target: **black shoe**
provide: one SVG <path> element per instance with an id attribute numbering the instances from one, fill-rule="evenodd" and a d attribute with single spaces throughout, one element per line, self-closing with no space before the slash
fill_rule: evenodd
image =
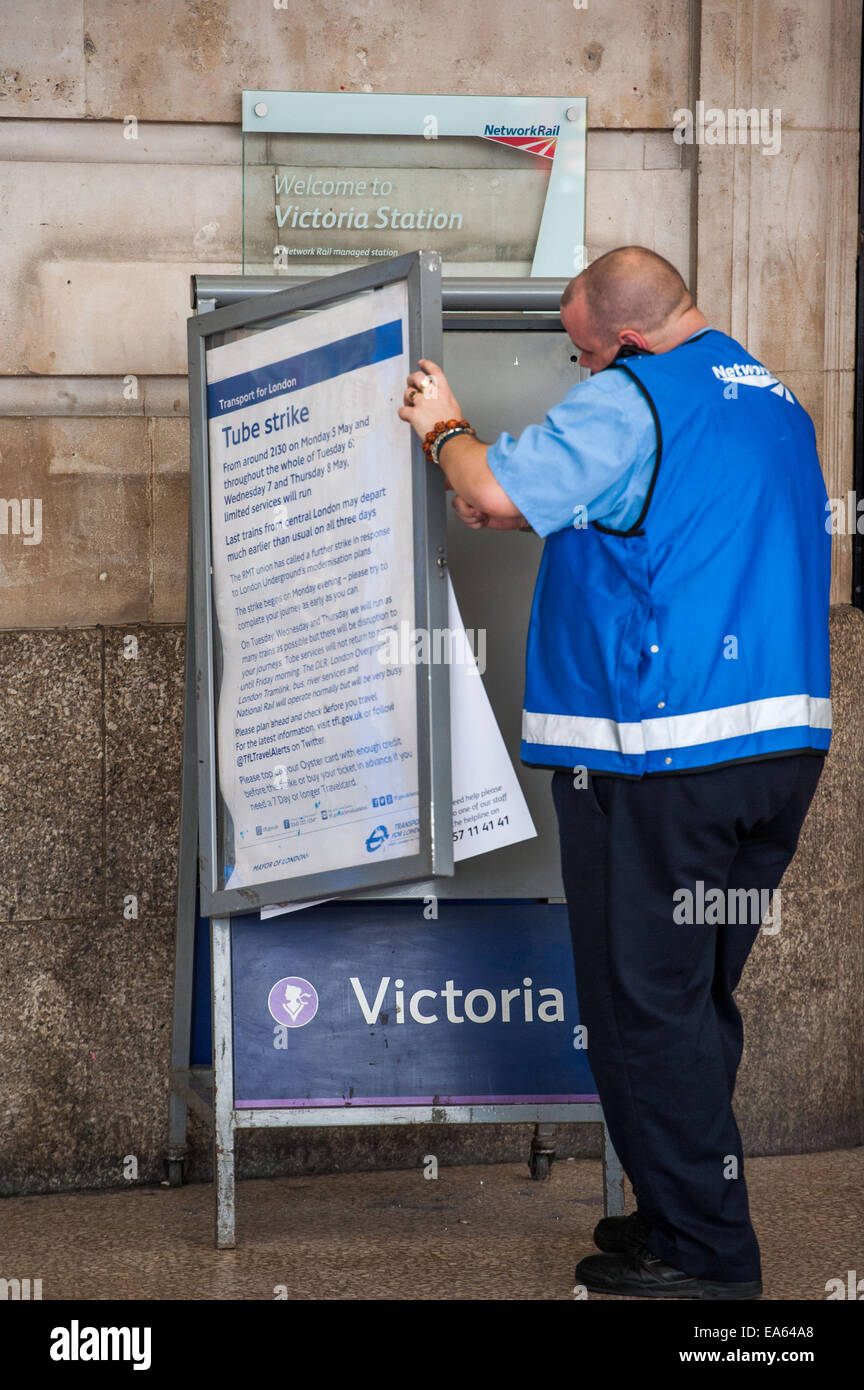
<path id="1" fill-rule="evenodd" d="M 644 1248 L 623 1254 L 605 1254 L 588 1256 L 576 1265 L 575 1280 L 591 1292 L 645 1298 L 683 1298 L 701 1300 L 738 1300 L 758 1298 L 762 1292 L 761 1281 L 728 1283 L 695 1278 L 667 1264 Z"/>
<path id="2" fill-rule="evenodd" d="M 604 1218 L 599 1221 L 593 1233 L 594 1244 L 602 1251 L 608 1253 L 626 1253 L 641 1249 L 644 1245 L 650 1230 L 649 1225 L 636 1211 L 625 1216 Z"/>

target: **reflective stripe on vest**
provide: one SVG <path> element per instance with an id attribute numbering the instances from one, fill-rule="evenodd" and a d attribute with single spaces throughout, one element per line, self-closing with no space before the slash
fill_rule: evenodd
<path id="1" fill-rule="evenodd" d="M 638 723 L 617 723 L 611 720 L 581 716 L 547 715 L 523 710 L 522 736 L 527 742 L 540 745 L 603 750 L 631 754 L 685 748 L 779 728 L 807 726 L 827 730 L 832 729 L 830 699 L 795 695 L 770 698 L 686 715 L 651 718 Z"/>

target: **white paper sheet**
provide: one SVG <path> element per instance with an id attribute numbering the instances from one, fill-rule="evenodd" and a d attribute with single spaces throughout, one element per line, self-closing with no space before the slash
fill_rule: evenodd
<path id="1" fill-rule="evenodd" d="M 456 862 L 536 836 L 536 831 L 468 641 L 452 585 L 448 575 L 448 626 L 461 637 L 453 640 L 450 650 L 464 658 L 450 663 L 451 740 L 454 858 Z M 328 899 L 317 899 L 311 902 L 261 908 L 262 920 L 311 906 Z"/>
<path id="2" fill-rule="evenodd" d="M 207 351 L 213 587 L 223 655 L 217 718 L 220 791 L 231 818 L 234 841 L 224 887 L 233 889 L 418 853 L 416 669 L 379 660 L 380 632 L 414 619 L 413 536 L 409 458 L 410 428 L 396 415 L 408 369 L 407 286 L 399 281 L 378 292 Z"/>

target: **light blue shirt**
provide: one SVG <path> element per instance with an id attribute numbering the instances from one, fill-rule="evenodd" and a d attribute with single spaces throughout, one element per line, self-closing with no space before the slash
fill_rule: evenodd
<path id="1" fill-rule="evenodd" d="M 501 487 L 541 538 L 573 524 L 579 507 L 586 509 L 578 515 L 582 525 L 593 520 L 617 530 L 626 530 L 638 520 L 653 475 L 657 449 L 657 435 L 652 411 L 641 389 L 626 372 L 612 367 L 575 384 L 562 401 L 550 410 L 541 425 L 529 425 L 517 439 L 503 432 L 486 453 L 489 467 Z"/>

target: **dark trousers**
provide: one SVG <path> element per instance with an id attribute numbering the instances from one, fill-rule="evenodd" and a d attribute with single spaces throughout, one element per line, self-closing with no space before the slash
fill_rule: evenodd
<path id="1" fill-rule="evenodd" d="M 569 770 L 553 773 L 552 790 L 559 824 L 563 877 L 568 905 L 581 1022 L 586 1026 L 588 1055 L 612 1141 L 633 1187 L 640 1215 L 651 1224 L 648 1247 L 661 1259 L 695 1277 L 747 1282 L 761 1277 L 758 1242 L 750 1220 L 741 1142 L 731 1103 L 743 1042 L 743 1028 L 733 994 L 760 927 L 760 911 L 731 889 L 775 890 L 791 858 L 824 762 L 820 755 L 797 754 L 694 773 L 632 779 L 590 774 L 588 787 L 578 788 Z M 768 898 L 767 931 L 773 933 L 781 905 L 776 894 Z M 722 908 L 710 894 L 711 889 L 723 890 Z M 766 934 L 761 948 L 770 952 L 772 936 Z"/>

